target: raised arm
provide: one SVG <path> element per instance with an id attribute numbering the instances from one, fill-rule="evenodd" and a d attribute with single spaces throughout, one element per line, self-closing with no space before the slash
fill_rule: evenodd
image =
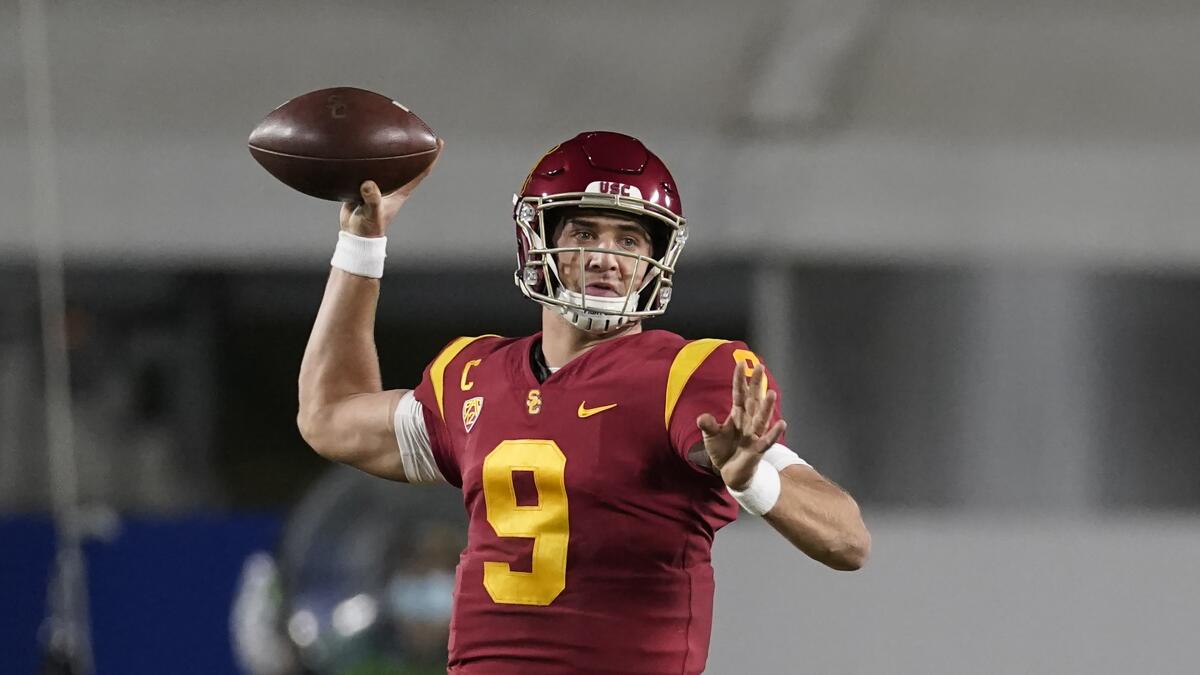
<path id="1" fill-rule="evenodd" d="M 303 439 L 322 457 L 349 465 L 378 476 L 398 481 L 406 480 L 393 422 L 395 410 L 406 390 L 383 390 L 374 338 L 375 315 L 380 289 L 380 280 L 333 268 L 301 364 L 299 379 L 299 408 L 297 423 Z M 383 197 L 374 182 L 366 181 L 361 188 L 363 203 L 359 205 L 343 204 L 340 213 L 341 230 L 358 237 L 375 238 L 386 236 L 388 225 L 415 188 L 432 169 L 432 164 L 425 172 L 395 192 Z"/>

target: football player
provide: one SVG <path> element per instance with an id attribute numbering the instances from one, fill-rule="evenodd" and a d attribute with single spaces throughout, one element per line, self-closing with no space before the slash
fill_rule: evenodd
<path id="1" fill-rule="evenodd" d="M 621 674 L 692 674 L 704 670 L 710 636 L 714 582 L 710 554 L 714 533 L 736 517 L 738 506 L 764 519 L 804 553 L 836 570 L 857 570 L 867 557 L 871 541 L 854 500 L 782 444 L 785 428 L 775 382 L 759 358 L 742 342 L 711 339 L 690 341 L 669 332 L 643 329 L 642 321 L 665 312 L 673 293 L 673 272 L 688 235 L 676 183 L 661 160 L 635 138 L 612 132 L 585 132 L 555 147 L 537 162 L 513 202 L 518 254 L 515 282 L 523 294 L 541 305 L 542 332 L 517 338 L 488 335 L 455 339 L 433 358 L 414 390 L 383 390 L 372 333 L 388 226 L 425 174 L 386 197 L 372 181 L 363 184 L 361 205 L 343 204 L 330 279 L 301 365 L 299 427 L 306 441 L 322 456 L 392 480 L 415 483 L 444 481 L 461 488 L 469 520 L 469 541 L 458 566 L 449 644 L 449 672 L 460 675 Z"/>

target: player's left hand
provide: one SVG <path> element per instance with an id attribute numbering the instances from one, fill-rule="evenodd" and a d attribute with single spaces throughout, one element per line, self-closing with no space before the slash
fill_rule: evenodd
<path id="1" fill-rule="evenodd" d="M 773 390 L 764 391 L 765 370 L 761 363 L 755 366 L 749 379 L 743 373 L 743 364 L 739 363 L 734 368 L 732 390 L 732 407 L 724 422 L 719 424 L 711 414 L 705 413 L 698 417 L 697 424 L 703 433 L 703 443 L 712 462 L 729 488 L 739 490 L 746 489 L 753 477 L 763 453 L 774 444 L 786 429 L 786 422 L 781 419 L 768 428 L 778 394 Z"/>

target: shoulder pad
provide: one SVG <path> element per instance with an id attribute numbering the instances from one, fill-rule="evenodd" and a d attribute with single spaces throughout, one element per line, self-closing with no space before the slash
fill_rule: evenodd
<path id="1" fill-rule="evenodd" d="M 666 389 L 665 424 L 669 428 L 672 415 L 686 385 L 694 373 L 713 351 L 729 341 L 718 339 L 701 339 L 687 343 L 676 355 L 670 367 Z"/>

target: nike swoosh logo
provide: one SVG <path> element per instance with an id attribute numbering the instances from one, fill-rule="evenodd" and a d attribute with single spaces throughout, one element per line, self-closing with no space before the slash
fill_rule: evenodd
<path id="1" fill-rule="evenodd" d="M 599 413 L 617 407 L 616 403 L 589 409 L 585 407 L 585 402 L 581 402 L 577 412 L 579 418 L 586 418 Z"/>

